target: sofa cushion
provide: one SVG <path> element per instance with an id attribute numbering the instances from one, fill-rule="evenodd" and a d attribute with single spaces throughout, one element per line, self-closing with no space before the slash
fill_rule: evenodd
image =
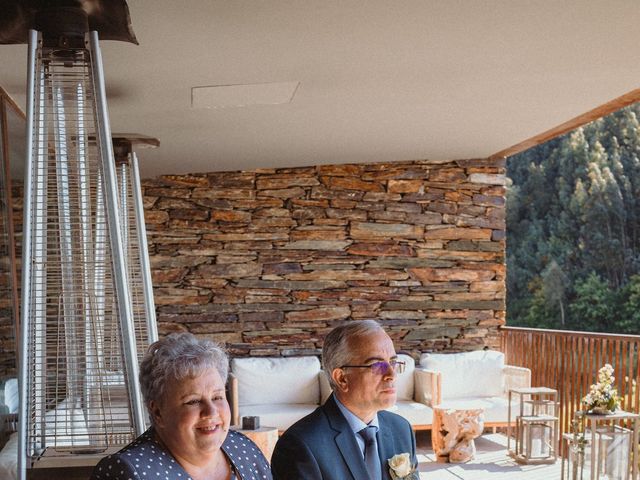
<path id="1" fill-rule="evenodd" d="M 239 405 L 286 404 L 319 404 L 320 397 L 319 374 L 321 369 L 319 359 L 313 355 L 303 357 L 278 357 L 274 358 L 266 357 L 237 358 L 232 360 L 231 369 L 238 381 L 238 393 Z"/>
<path id="2" fill-rule="evenodd" d="M 17 413 L 19 405 L 19 397 L 18 382 L 16 378 L 10 378 L 0 383 L 0 413 Z"/>
<path id="3" fill-rule="evenodd" d="M 428 406 L 418 402 L 398 400 L 395 405 L 386 409 L 386 410 L 404 417 L 413 426 L 424 426 L 431 425 L 433 420 L 433 410 Z"/>
<path id="4" fill-rule="evenodd" d="M 260 417 L 260 426 L 276 427 L 279 431 L 283 431 L 290 427 L 291 425 L 305 416 L 313 412 L 319 406 L 316 404 L 265 404 L 261 405 L 252 405 L 244 406 L 239 409 L 239 414 L 241 417 L 246 416 L 256 416 Z"/>
<path id="5" fill-rule="evenodd" d="M 424 369 L 441 372 L 442 392 L 442 399 L 459 398 L 474 396 L 500 396 L 504 394 L 504 378 L 503 374 L 504 362 L 504 355 L 502 352 L 480 350 L 478 351 L 449 354 L 442 354 L 424 353 L 420 359 L 420 364 Z"/>
<path id="6" fill-rule="evenodd" d="M 442 406 L 449 408 L 458 408 L 462 409 L 475 408 L 484 408 L 484 423 L 507 423 L 508 419 L 508 399 L 502 396 L 496 397 L 472 397 L 446 400 L 448 401 L 442 403 Z M 516 414 L 519 410 L 519 404 L 512 399 L 511 409 L 512 423 Z"/>
<path id="7" fill-rule="evenodd" d="M 398 400 L 412 401 L 414 398 L 414 381 L 415 361 L 411 356 L 404 354 L 397 354 L 397 360 L 405 362 L 405 370 L 402 374 L 398 374 L 395 381 L 396 391 Z"/>
<path id="8" fill-rule="evenodd" d="M 19 443 L 18 433 L 16 432 L 11 434 L 10 439 L 0 452 L 0 479 L 7 480 L 13 480 L 17 479 L 18 441 Z"/>
<path id="9" fill-rule="evenodd" d="M 46 411 L 44 423 L 46 427 L 45 433 L 54 448 L 65 447 L 74 447 L 87 446 L 91 444 L 83 410 L 68 400 L 70 399 L 65 399 L 52 410 Z"/>

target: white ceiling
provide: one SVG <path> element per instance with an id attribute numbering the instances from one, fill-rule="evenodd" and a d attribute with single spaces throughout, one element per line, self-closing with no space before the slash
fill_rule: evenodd
<path id="1" fill-rule="evenodd" d="M 136 132 L 157 137 L 161 143 L 159 149 L 140 151 L 142 174 L 147 177 L 165 173 L 200 172 L 358 162 L 428 159 L 434 160 L 487 157 L 552 128 L 640 86 L 640 5 L 634 0 L 222 0 L 128 0 L 132 21 L 140 45 L 108 41 L 101 43 L 113 132 Z M 299 83 L 291 103 L 208 109 L 191 108 L 191 87 L 199 86 L 275 83 Z M 1 45 L 0 50 L 0 84 L 23 106 L 26 77 L 26 46 Z"/>

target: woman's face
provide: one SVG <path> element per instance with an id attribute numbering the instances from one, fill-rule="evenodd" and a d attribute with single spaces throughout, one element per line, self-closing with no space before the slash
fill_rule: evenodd
<path id="1" fill-rule="evenodd" d="M 154 427 L 161 440 L 178 460 L 186 461 L 195 465 L 205 463 L 213 458 L 220 448 L 227 435 L 230 419 L 230 410 L 225 393 L 225 386 L 216 368 L 208 369 L 199 376 L 187 378 L 166 384 L 165 395 L 160 402 L 150 402 L 150 410 L 154 420 Z"/>

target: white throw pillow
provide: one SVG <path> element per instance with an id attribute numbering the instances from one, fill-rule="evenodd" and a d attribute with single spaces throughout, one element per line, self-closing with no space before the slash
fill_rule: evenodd
<path id="1" fill-rule="evenodd" d="M 321 368 L 318 358 L 314 356 L 306 356 L 304 357 L 266 357 L 234 358 L 231 363 L 231 369 L 238 382 L 238 397 L 240 405 L 281 404 L 318 404 L 320 397 L 319 375 Z"/>
<path id="2" fill-rule="evenodd" d="M 442 399 L 459 398 L 474 396 L 501 396 L 504 392 L 504 379 L 503 375 L 504 361 L 504 356 L 502 352 L 487 350 L 449 354 L 440 354 L 426 353 L 421 355 L 420 364 L 424 369 L 441 372 L 442 390 Z"/>
<path id="3" fill-rule="evenodd" d="M 16 378 L 10 378 L 5 381 L 2 391 L 0 393 L 0 405 L 4 405 L 7 407 L 8 413 L 17 413 L 19 406 L 19 398 L 18 383 Z"/>
<path id="4" fill-rule="evenodd" d="M 49 439 L 54 447 L 87 446 L 91 444 L 83 410 L 77 405 L 74 406 L 67 398 L 57 405 L 55 409 L 47 411 L 45 415 L 45 434 Z"/>
<path id="5" fill-rule="evenodd" d="M 402 361 L 405 362 L 405 370 L 402 374 L 398 374 L 395 381 L 397 396 L 397 400 L 413 400 L 414 396 L 414 381 L 415 361 L 411 356 L 404 354 L 398 354 L 398 361 Z"/>

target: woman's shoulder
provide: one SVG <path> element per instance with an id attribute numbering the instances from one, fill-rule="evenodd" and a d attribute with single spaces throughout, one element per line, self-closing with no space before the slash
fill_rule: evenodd
<path id="1" fill-rule="evenodd" d="M 254 442 L 246 436 L 241 433 L 234 430 L 229 430 L 228 434 L 222 446 L 223 451 L 225 452 L 233 464 L 241 479 L 261 479 L 271 480 L 272 477 L 268 461 Z"/>
<path id="2" fill-rule="evenodd" d="M 141 478 L 139 472 L 143 472 L 147 475 L 170 475 L 172 471 L 182 471 L 172 456 L 165 451 L 154 439 L 150 429 L 142 435 L 116 453 L 107 456 L 100 461 L 94 469 L 91 480 L 115 480 L 133 478 Z"/>

